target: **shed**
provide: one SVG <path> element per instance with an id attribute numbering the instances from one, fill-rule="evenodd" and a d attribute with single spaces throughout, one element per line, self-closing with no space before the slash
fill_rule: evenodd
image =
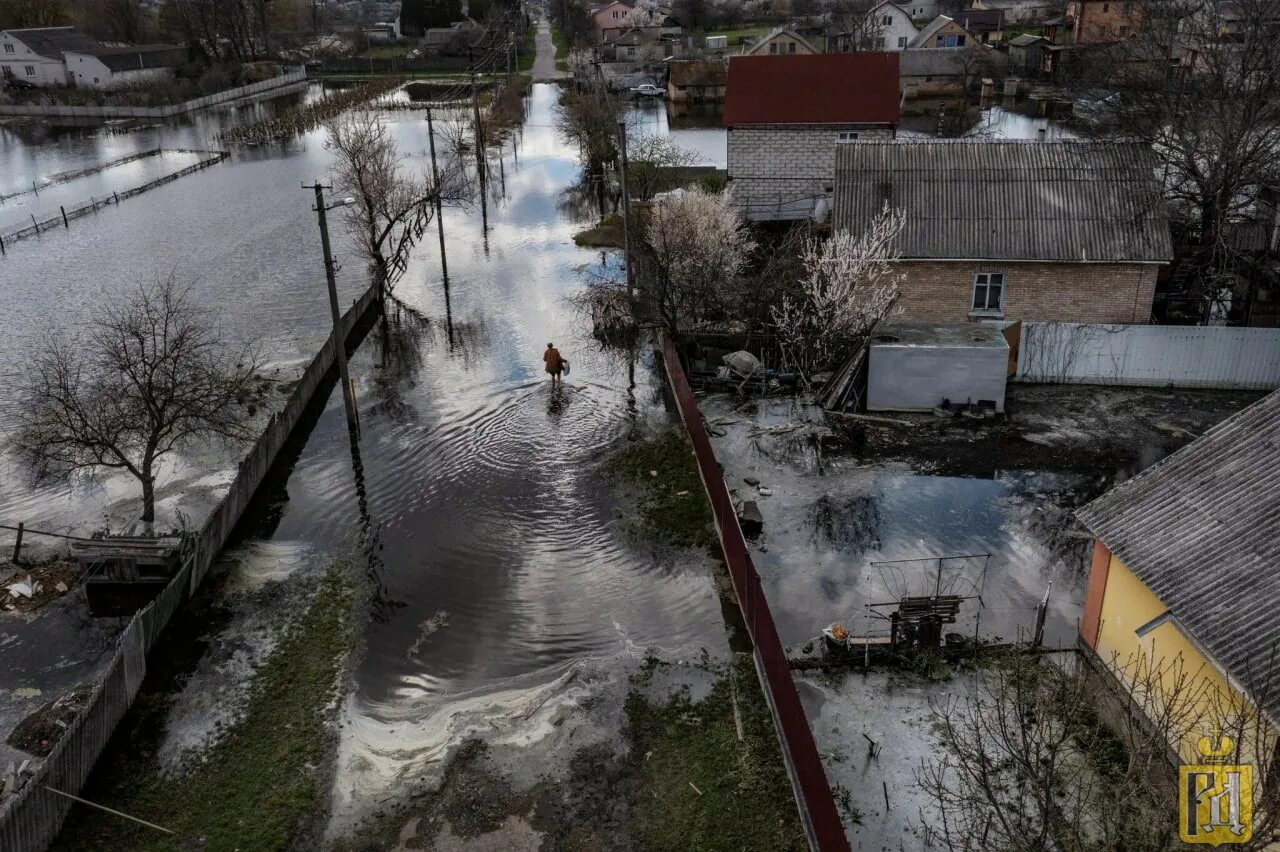
<path id="1" fill-rule="evenodd" d="M 867 411 L 930 411 L 946 399 L 959 404 L 993 400 L 996 412 L 1003 412 L 1009 355 L 1008 344 L 998 326 L 980 324 L 938 325 L 897 324 L 884 327 L 876 334 L 870 345 L 867 384 Z"/>
<path id="2" fill-rule="evenodd" d="M 726 49 L 728 46 L 728 36 L 707 36 L 705 42 L 706 49 Z"/>
<path id="3" fill-rule="evenodd" d="M 119 616 L 131 614 L 144 606 L 163 590 L 181 566 L 183 539 L 177 536 L 157 537 L 108 536 L 87 541 L 75 541 L 70 548 L 85 578 L 85 588 L 91 614 L 95 616 Z"/>

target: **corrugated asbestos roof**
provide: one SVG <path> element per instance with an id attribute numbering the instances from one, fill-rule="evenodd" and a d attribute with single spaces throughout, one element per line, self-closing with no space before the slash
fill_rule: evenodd
<path id="1" fill-rule="evenodd" d="M 1141 261 L 1166 263 L 1173 257 L 1167 212 L 1161 197 L 1154 154 L 1140 142 L 934 140 L 930 141 L 855 142 L 837 145 L 834 226 L 844 230 L 862 231 L 885 204 L 906 211 L 906 224 L 896 244 L 903 258 L 1039 260 L 1073 262 Z"/>
<path id="2" fill-rule="evenodd" d="M 899 119 L 899 71 L 897 53 L 864 52 L 844 54 L 733 56 L 729 62 L 724 121 L 727 126 L 758 124 L 830 124 L 845 123 L 896 124 Z"/>
<path id="3" fill-rule="evenodd" d="M 1276 718 L 1280 713 L 1280 689 L 1260 690 L 1258 680 L 1280 664 L 1280 482 L 1280 392 L 1276 392 L 1210 429 L 1204 436 L 1079 510 L 1076 516 L 1167 606 L 1179 625 Z"/>
<path id="4" fill-rule="evenodd" d="M 54 27 L 48 28 L 13 29 L 7 32 L 42 57 L 57 59 L 62 59 L 63 52 L 68 51 L 86 52 L 102 46 L 95 40 L 71 27 Z"/>

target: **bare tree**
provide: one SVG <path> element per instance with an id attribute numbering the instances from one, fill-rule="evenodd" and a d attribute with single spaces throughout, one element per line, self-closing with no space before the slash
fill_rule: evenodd
<path id="1" fill-rule="evenodd" d="M 1132 10 L 1126 20 L 1090 34 L 1092 40 L 1111 40 L 1111 44 L 1095 47 L 1072 66 L 1071 85 L 1096 95 L 1099 90 L 1118 92 L 1099 100 L 1102 124 L 1118 134 L 1149 141 L 1162 161 L 1165 190 L 1179 239 L 1190 251 L 1194 280 L 1203 295 L 1215 294 L 1223 277 L 1231 274 L 1240 261 L 1232 235 L 1237 224 L 1249 214 L 1262 188 L 1280 183 L 1280 100 L 1274 95 L 1280 87 L 1280 52 L 1275 46 L 1276 23 L 1280 20 L 1280 0 L 1246 0 L 1181 2 L 1148 0 L 1124 5 Z"/>
<path id="2" fill-rule="evenodd" d="M 665 189 L 686 184 L 689 171 L 698 161 L 698 154 L 675 144 L 669 136 L 646 135 L 628 142 L 627 190 L 633 200 L 648 201 L 657 193 Z"/>
<path id="3" fill-rule="evenodd" d="M 556 105 L 559 129 L 566 142 L 577 144 L 583 153 L 587 172 L 592 175 L 599 175 L 606 165 L 614 162 L 618 154 L 618 121 L 622 118 L 624 105 L 620 97 L 609 91 L 602 81 L 597 79 L 578 91 L 564 93 Z"/>
<path id="4" fill-rule="evenodd" d="M 784 353 L 805 376 L 832 365 L 835 360 L 848 355 L 865 341 L 873 328 L 890 313 L 896 300 L 901 273 L 896 272 L 893 263 L 897 256 L 892 246 L 905 223 L 905 213 L 886 207 L 861 235 L 838 231 L 828 239 L 808 238 L 802 248 L 803 271 L 797 294 L 785 294 L 771 312 Z"/>
<path id="5" fill-rule="evenodd" d="M 12 446 L 38 480 L 89 475 L 101 470 L 125 470 L 142 483 L 143 523 L 152 524 L 155 518 L 155 482 L 157 463 L 168 454 L 211 438 L 243 439 L 251 435 L 246 423 L 262 396 L 264 384 L 258 376 L 259 362 L 248 349 L 234 350 L 225 343 L 203 310 L 172 279 L 139 289 L 128 302 L 103 308 L 92 321 L 86 336 L 75 340 L 56 334 L 34 355 L 18 391 L 20 427 Z"/>
<path id="6" fill-rule="evenodd" d="M 1276 778 L 1274 743 L 1263 717 L 1238 694 L 1227 695 L 1210 687 L 1200 672 L 1186 667 L 1181 656 L 1153 661 L 1145 656 L 1109 664 L 1115 676 L 1114 693 L 1079 659 L 1060 666 L 1015 653 L 977 674 L 978 684 L 966 693 L 932 705 L 931 715 L 946 746 L 946 753 L 921 765 L 916 777 L 935 805 L 929 834 L 951 850 L 995 852 L 1162 852 L 1178 846 L 1176 763 L 1178 748 L 1210 727 L 1226 732 L 1233 742 L 1233 762 L 1254 762 L 1254 840 L 1240 849 L 1262 849 L 1273 840 L 1277 794 L 1269 782 Z"/>
<path id="7" fill-rule="evenodd" d="M 360 253 L 370 264 L 375 284 L 389 292 L 406 269 L 410 251 L 432 219 L 435 199 L 456 201 L 466 197 L 467 181 L 456 161 L 447 160 L 438 185 L 428 176 L 409 174 L 402 166 L 403 159 L 388 128 L 375 111 L 361 110 L 343 114 L 328 123 L 329 139 L 327 146 L 336 152 L 335 191 L 354 197 L 355 203 L 346 207 L 346 221 Z"/>
<path id="8" fill-rule="evenodd" d="M 835 0 L 831 7 L 829 18 L 831 42 L 845 52 L 860 52 L 884 50 L 883 27 L 876 15 L 871 14 L 879 0 Z"/>

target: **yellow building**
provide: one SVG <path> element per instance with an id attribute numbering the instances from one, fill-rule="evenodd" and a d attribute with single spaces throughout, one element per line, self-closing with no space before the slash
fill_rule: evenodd
<path id="1" fill-rule="evenodd" d="M 1274 721 L 1280 718 L 1280 392 L 1276 392 L 1219 424 L 1193 443 L 1105 494 L 1076 513 L 1096 539 L 1081 627 L 1081 642 L 1148 716 L 1175 713 L 1174 723 L 1161 722 L 1182 762 L 1197 762 L 1197 741 L 1217 727 L 1236 732 L 1239 762 L 1270 763 L 1275 759 Z"/>

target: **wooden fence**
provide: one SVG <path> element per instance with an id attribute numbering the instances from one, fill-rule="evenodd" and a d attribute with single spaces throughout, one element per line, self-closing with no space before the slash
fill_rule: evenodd
<path id="1" fill-rule="evenodd" d="M 101 208 L 141 194 L 223 161 L 230 156 L 229 151 L 192 151 L 184 149 L 168 149 L 175 153 L 195 153 L 209 156 L 181 170 L 119 193 L 97 198 L 91 197 L 90 201 L 69 209 L 61 206 L 59 214 L 39 221 L 32 216 L 32 224 L 7 234 L 0 234 L 0 254 L 4 253 L 7 243 L 38 235 L 59 225 L 69 229 L 69 221 L 94 213 Z M 163 153 L 165 149 L 154 149 L 127 159 L 134 159 Z"/>
<path id="2" fill-rule="evenodd" d="M 238 87 L 181 103 L 154 107 L 132 106 L 84 106 L 23 104 L 19 105 L 0 105 L 0 115 L 52 118 L 106 119 L 152 118 L 169 118 L 189 112 L 304 82 L 308 79 L 305 67 L 299 66 L 282 75 L 256 83 Z"/>
<path id="3" fill-rule="evenodd" d="M 136 614 L 122 633 L 104 676 L 95 686 L 85 709 L 75 718 L 30 779 L 0 805 L 0 849 L 4 852 L 41 852 L 53 842 L 71 806 L 71 801 L 47 791 L 45 787 L 78 794 L 116 727 L 133 702 L 146 672 L 146 657 L 178 609 L 196 591 L 311 402 L 334 364 L 336 341 L 332 333 L 308 366 L 283 409 L 273 417 L 241 464 L 228 492 L 203 526 L 182 567 L 157 598 Z M 341 319 L 350 347 L 358 344 L 379 301 L 375 288 L 368 289 Z"/>
<path id="4" fill-rule="evenodd" d="M 713 512 L 721 547 L 744 623 L 752 641 L 754 659 L 761 687 L 769 706 L 800 815 L 812 849 L 822 852 L 847 852 L 849 845 L 813 736 L 791 676 L 790 667 L 757 572 L 747 549 L 721 469 L 716 459 L 682 365 L 671 341 L 666 339 L 662 351 L 668 380 L 696 458 L 700 475 Z"/>

